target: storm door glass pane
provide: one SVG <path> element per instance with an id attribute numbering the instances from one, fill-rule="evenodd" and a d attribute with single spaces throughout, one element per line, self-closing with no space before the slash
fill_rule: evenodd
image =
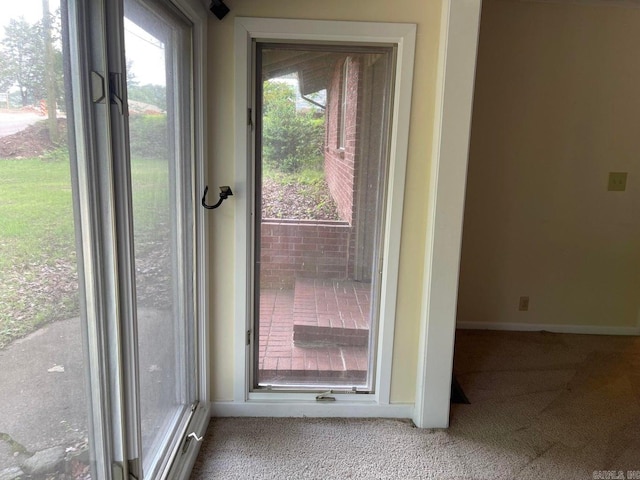
<path id="1" fill-rule="evenodd" d="M 71 175 L 77 160 L 72 136 L 66 136 L 74 130 L 71 102 L 74 96 L 64 86 L 69 83 L 68 62 L 62 58 L 69 53 L 67 13 L 61 15 L 60 1 L 25 0 L 20 2 L 3 2 L 0 20 L 0 404 L 0 478 L 83 479 L 95 478 L 93 430 L 91 418 L 87 321 L 77 265 L 76 232 L 79 228 L 74 221 L 74 193 L 78 191 Z"/>
<path id="2" fill-rule="evenodd" d="M 258 121 L 257 127 L 256 172 L 255 277 L 255 314 L 254 388 L 343 388 L 372 392 L 378 315 L 381 233 L 383 229 L 388 156 L 388 140 L 393 52 L 392 48 L 272 44 L 258 44 L 256 56 Z"/>
<path id="3" fill-rule="evenodd" d="M 187 213 L 190 209 L 190 133 L 188 73 L 190 69 L 189 28 L 165 8 L 148 9 L 142 2 L 127 0 L 125 4 L 125 49 L 126 53 L 135 257 L 135 279 L 137 310 L 142 455 L 144 478 L 152 478 L 166 460 L 169 452 L 176 444 L 180 428 L 185 422 L 195 397 L 192 314 L 192 232 Z"/>

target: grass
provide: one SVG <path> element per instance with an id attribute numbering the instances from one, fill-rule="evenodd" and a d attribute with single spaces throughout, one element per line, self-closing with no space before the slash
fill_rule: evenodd
<path id="1" fill-rule="evenodd" d="M 324 171 L 320 170 L 305 169 L 299 172 L 293 173 L 285 173 L 272 170 L 266 170 L 262 173 L 264 177 L 274 181 L 280 185 L 284 186 L 299 185 L 303 185 L 311 187 L 316 187 L 323 184 L 324 180 Z"/>
<path id="2" fill-rule="evenodd" d="M 165 225 L 168 221 L 168 210 L 170 203 L 170 188 L 166 161 L 136 158 L 132 160 L 131 172 L 133 193 L 133 205 L 136 239 L 153 235 L 159 224 Z"/>
<path id="3" fill-rule="evenodd" d="M 75 263 L 74 232 L 69 163 L 68 159 L 61 160 L 60 151 L 40 159 L 0 159 L 0 348 L 17 338 L 26 335 L 41 325 L 53 320 L 78 315 L 77 277 Z"/>
<path id="4" fill-rule="evenodd" d="M 7 263 L 30 262 L 64 252 L 68 253 L 73 247 L 74 233 L 71 205 L 71 191 L 69 167 L 69 161 L 48 161 L 40 159 L 28 159 L 16 160 L 0 160 L 0 265 L 1 271 L 8 267 Z"/>
<path id="5" fill-rule="evenodd" d="M 297 172 L 287 173 L 265 161 L 262 166 L 262 173 L 263 177 L 274 181 L 283 186 L 298 185 L 302 185 L 310 187 L 316 187 L 324 185 L 325 176 L 324 171 L 324 160 L 322 157 L 310 158 L 300 162 L 304 167 Z"/>
<path id="6" fill-rule="evenodd" d="M 0 348 L 52 321 L 77 316 L 79 312 L 72 196 L 69 159 L 65 150 L 56 150 L 42 158 L 20 159 L 0 159 Z M 136 243 L 144 244 L 160 230 L 167 227 L 169 196 L 166 162 L 146 159 L 134 159 L 132 163 L 132 179 L 134 187 L 134 208 Z"/>

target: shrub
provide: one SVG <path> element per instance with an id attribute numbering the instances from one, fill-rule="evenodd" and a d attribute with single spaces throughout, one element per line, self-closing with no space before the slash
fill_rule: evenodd
<path id="1" fill-rule="evenodd" d="M 263 85 L 263 96 L 264 100 L 263 113 L 263 161 L 269 166 L 276 170 L 287 173 L 294 173 L 306 168 L 317 168 L 318 158 L 321 158 L 324 138 L 324 116 L 322 112 L 306 111 L 297 111 L 295 102 L 296 98 L 294 87 L 281 82 L 265 81 Z"/>

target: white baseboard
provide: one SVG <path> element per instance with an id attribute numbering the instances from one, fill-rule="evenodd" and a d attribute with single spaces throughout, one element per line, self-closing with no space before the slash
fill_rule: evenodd
<path id="1" fill-rule="evenodd" d="M 488 330 L 511 331 L 546 331 L 556 333 L 585 334 L 598 335 L 628 335 L 626 336 L 640 335 L 640 326 L 630 327 L 603 326 L 581 325 L 565 325 L 543 324 L 511 323 L 473 322 L 457 322 L 456 328 L 464 330 Z"/>
<path id="2" fill-rule="evenodd" d="M 250 401 L 245 403 L 227 402 L 211 402 L 211 417 L 296 417 L 339 418 L 412 418 L 414 413 L 414 404 L 391 404 L 387 405 L 338 402 L 327 404 L 320 404 L 304 402 L 266 402 Z"/>

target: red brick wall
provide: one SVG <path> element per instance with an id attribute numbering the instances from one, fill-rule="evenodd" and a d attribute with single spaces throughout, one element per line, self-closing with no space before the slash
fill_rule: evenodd
<path id="1" fill-rule="evenodd" d="M 261 288 L 292 288 L 297 277 L 319 278 L 345 280 L 348 276 L 350 254 L 348 246 L 351 242 L 352 230 L 350 226 L 340 222 L 328 222 L 285 220 L 283 221 L 269 221 L 261 223 L 260 282 Z"/>
<path id="2" fill-rule="evenodd" d="M 343 280 L 353 277 L 353 260 L 355 256 L 355 237 L 352 226 L 355 222 L 355 189 L 358 182 L 358 155 L 356 150 L 360 134 L 361 94 L 362 75 L 361 59 L 355 55 L 345 60 L 349 63 L 346 81 L 346 96 L 347 106 L 344 119 L 345 133 L 343 149 L 338 146 L 339 116 L 342 112 L 341 92 L 343 87 L 343 60 L 336 63 L 327 96 L 325 152 L 324 162 L 326 179 L 332 196 L 336 202 L 339 214 L 344 223 L 288 220 L 278 221 L 265 221 L 261 224 L 260 281 L 261 288 L 292 288 L 296 277 L 304 277 Z"/>
<path id="3" fill-rule="evenodd" d="M 357 156 L 356 149 L 359 133 L 359 97 L 361 78 L 361 60 L 357 57 L 349 57 L 344 61 L 348 62 L 348 71 L 346 81 L 346 86 L 343 86 L 344 62 L 340 60 L 335 66 L 331 83 L 327 93 L 327 131 L 325 149 L 325 170 L 327 182 L 332 195 L 336 202 L 340 218 L 352 226 L 354 222 L 354 190 L 357 183 Z M 340 149 L 339 142 L 339 118 L 342 113 L 342 107 L 341 96 L 343 88 L 346 88 L 346 96 L 347 106 L 344 119 L 345 131 L 344 146 Z"/>

